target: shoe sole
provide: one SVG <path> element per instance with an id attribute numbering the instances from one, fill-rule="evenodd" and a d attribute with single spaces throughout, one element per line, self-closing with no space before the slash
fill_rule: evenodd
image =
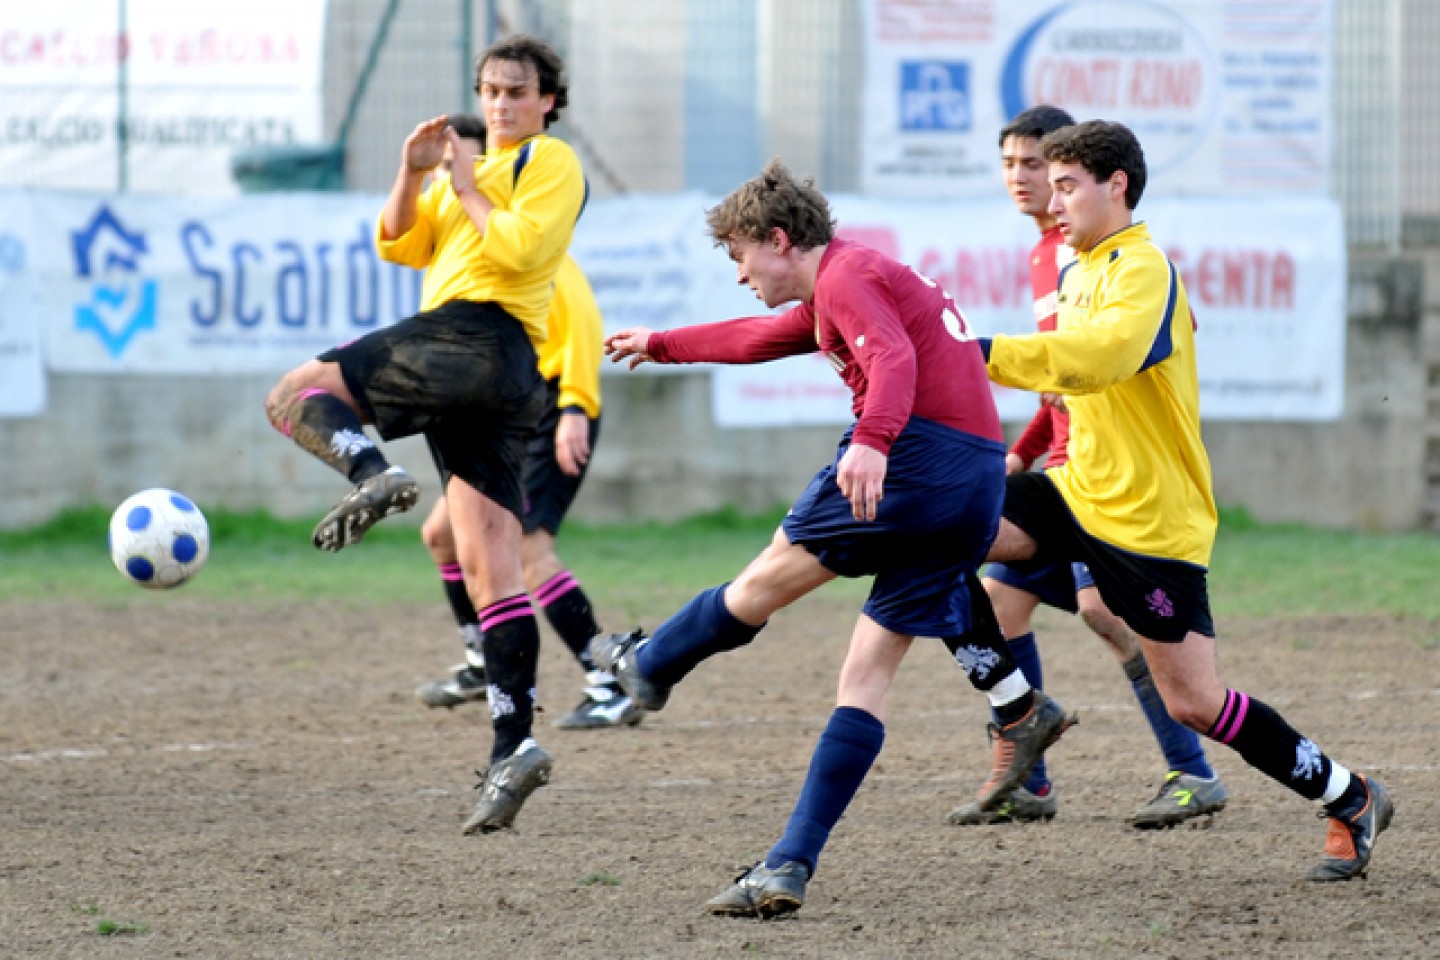
<path id="1" fill-rule="evenodd" d="M 747 918 L 771 919 L 797 911 L 803 906 L 803 899 L 787 893 L 773 893 L 764 897 L 752 907 L 715 905 L 708 908 L 711 915 Z"/>
<path id="2" fill-rule="evenodd" d="M 1062 713 L 1061 720 L 1041 744 L 1033 759 L 1023 770 L 1015 769 L 1001 781 L 997 785 L 987 797 L 977 798 L 978 806 L 982 812 L 991 812 L 998 808 L 1016 788 L 1020 786 L 1038 761 L 1069 729 L 1079 723 L 1078 713 L 1073 712 L 1067 715 Z"/>
<path id="3" fill-rule="evenodd" d="M 947 819 L 947 823 L 954 826 L 984 826 L 1029 823 L 1048 823 L 1056 817 L 1055 812 L 1041 814 L 994 816 L 984 819 L 975 818 L 976 815 L 960 816 L 950 815 Z M 982 818 L 986 814 L 979 814 Z"/>
<path id="4" fill-rule="evenodd" d="M 383 506 L 370 506 L 337 516 L 324 518 L 312 534 L 312 542 L 316 548 L 326 552 L 337 552 L 360 541 L 368 530 L 381 520 L 391 516 L 409 511 L 419 502 L 419 484 L 412 484 L 395 492 Z"/>
<path id="5" fill-rule="evenodd" d="M 1227 804 L 1223 801 L 1206 807 L 1183 812 L 1177 811 L 1146 818 L 1136 817 L 1130 821 L 1132 828 L 1139 830 L 1158 830 L 1169 829 L 1203 817 L 1211 817 L 1223 811 Z"/>

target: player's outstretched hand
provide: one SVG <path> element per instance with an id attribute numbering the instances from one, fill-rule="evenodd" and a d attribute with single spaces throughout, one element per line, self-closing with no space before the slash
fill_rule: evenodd
<path id="1" fill-rule="evenodd" d="M 851 443 L 839 462 L 836 478 L 841 492 L 851 502 L 854 519 L 862 521 L 873 521 L 876 517 L 879 503 L 883 496 L 883 486 L 889 459 L 877 450 L 857 443 Z"/>
<path id="2" fill-rule="evenodd" d="M 447 126 L 443 129 L 444 140 L 450 144 L 452 159 L 450 175 L 452 189 L 457 196 L 476 191 L 475 174 L 475 157 L 468 152 L 462 140 L 453 127 Z"/>
<path id="3" fill-rule="evenodd" d="M 615 364 L 630 359 L 629 368 L 633 369 L 645 362 L 653 362 L 653 358 L 648 351 L 649 343 L 653 331 L 644 327 L 634 327 L 625 329 L 606 338 L 604 344 L 605 353 Z"/>
<path id="4" fill-rule="evenodd" d="M 406 167 L 412 171 L 419 172 L 433 170 L 442 162 L 446 139 L 446 125 L 449 117 L 442 115 L 417 125 L 405 141 L 401 157 Z"/>

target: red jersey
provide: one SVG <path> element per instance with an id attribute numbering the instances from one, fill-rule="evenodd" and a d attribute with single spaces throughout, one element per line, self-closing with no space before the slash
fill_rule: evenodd
<path id="1" fill-rule="evenodd" d="M 933 281 L 877 251 L 850 241 L 835 239 L 826 248 L 818 268 L 812 299 L 778 315 L 745 318 L 654 333 L 647 350 L 656 361 L 670 363 L 700 362 L 753 363 L 821 350 L 853 394 L 852 410 L 857 419 L 851 440 L 886 454 L 912 415 L 990 440 L 1004 442 L 982 355 L 971 329 L 947 293 Z"/>
<path id="2" fill-rule="evenodd" d="M 1064 244 L 1063 235 L 1058 225 L 1045 230 L 1030 254 L 1030 274 L 1035 318 L 1038 330 L 1047 332 L 1056 329 L 1058 280 L 1060 270 L 1074 258 L 1074 251 Z M 1068 460 L 1069 415 L 1067 411 L 1043 403 L 1010 451 L 1021 458 L 1026 468 L 1046 454 L 1046 468 L 1060 466 Z"/>

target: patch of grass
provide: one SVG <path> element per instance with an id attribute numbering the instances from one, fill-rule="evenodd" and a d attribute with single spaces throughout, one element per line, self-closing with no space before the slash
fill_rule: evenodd
<path id="1" fill-rule="evenodd" d="M 1433 571 L 1440 568 L 1440 538 L 1422 533 L 1372 534 L 1261 524 L 1243 510 L 1225 509 L 1210 573 L 1211 607 L 1222 622 L 1229 617 L 1386 614 L 1440 622 L 1440 591 L 1433 590 Z M 364 543 L 337 554 L 320 554 L 310 544 L 311 520 L 279 520 L 260 512 L 209 511 L 213 545 L 207 569 L 178 592 L 185 597 L 263 603 L 297 599 L 342 599 L 349 603 L 421 603 L 442 601 L 436 575 L 413 522 L 389 521 L 368 532 Z M 674 598 L 731 579 L 768 544 L 784 515 L 783 508 L 752 516 L 729 508 L 680 522 L 592 526 L 567 523 L 559 540 L 559 554 L 592 594 L 629 619 L 652 626 L 655 616 L 674 607 Z M 129 605 L 166 602 L 171 594 L 138 590 L 112 569 L 106 539 L 109 515 L 102 507 L 66 511 L 45 525 L 22 531 L 0 532 L 0 599 L 72 599 Z M 866 581 L 841 582 L 826 588 L 827 595 L 856 603 L 869 590 Z"/>
<path id="2" fill-rule="evenodd" d="M 101 907 L 93 903 L 70 903 L 69 910 L 73 913 L 84 915 L 98 915 L 101 911 Z"/>
<path id="3" fill-rule="evenodd" d="M 577 882 L 581 886 L 595 886 L 618 887 L 621 883 L 620 879 L 609 873 L 604 871 L 599 871 L 585 875 Z"/>
<path id="4" fill-rule="evenodd" d="M 150 929 L 147 923 L 132 921 L 117 921 L 107 918 L 99 921 L 96 926 L 96 935 L 105 936 L 134 935 L 148 933 Z"/>

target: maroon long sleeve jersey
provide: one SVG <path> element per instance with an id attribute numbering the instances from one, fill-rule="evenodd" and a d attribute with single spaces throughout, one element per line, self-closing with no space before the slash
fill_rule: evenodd
<path id="1" fill-rule="evenodd" d="M 852 410 L 857 420 L 851 440 L 886 454 L 912 415 L 984 438 L 1004 442 L 981 351 L 963 316 L 943 288 L 911 268 L 863 245 L 836 239 L 829 244 L 820 261 L 812 299 L 778 315 L 744 318 L 665 331 L 651 335 L 647 353 L 659 363 L 755 363 L 821 350 L 853 393 Z"/>

